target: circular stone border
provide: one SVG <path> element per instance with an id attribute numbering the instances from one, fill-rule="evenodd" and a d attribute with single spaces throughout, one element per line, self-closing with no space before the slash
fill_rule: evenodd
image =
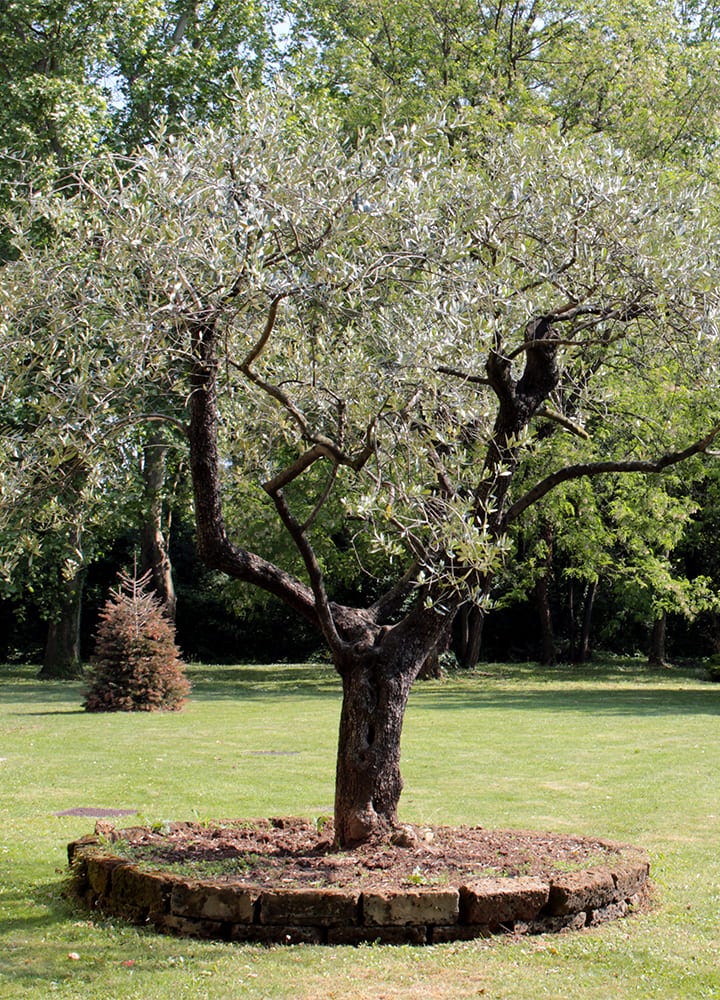
<path id="1" fill-rule="evenodd" d="M 368 891 L 331 888 L 267 888 L 239 882 L 228 883 L 142 869 L 136 864 L 113 853 L 105 837 L 95 834 L 69 843 L 70 891 L 83 905 L 140 925 L 150 925 L 161 932 L 196 938 L 275 944 L 432 944 L 492 936 L 498 933 L 531 934 L 577 930 L 622 917 L 644 905 L 650 893 L 650 860 L 644 850 L 610 841 L 599 842 L 617 855 L 615 862 L 579 871 L 553 873 L 543 877 L 470 877 L 450 886 Z M 124 830 L 112 831 L 113 840 L 122 838 Z"/>

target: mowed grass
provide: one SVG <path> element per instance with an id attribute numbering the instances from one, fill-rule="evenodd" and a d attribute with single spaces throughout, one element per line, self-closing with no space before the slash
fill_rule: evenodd
<path id="1" fill-rule="evenodd" d="M 0 668 L 0 997 L 62 997 L 89 1000 L 201 1000 L 205 998 L 348 998 L 373 1000 L 483 997 L 509 1000 L 609 998 L 720 998 L 720 690 L 690 670 L 649 671 L 640 661 L 601 662 L 583 670 L 495 664 L 479 674 L 416 685 L 408 710 L 403 745 L 405 787 L 401 818 L 411 822 L 466 823 L 600 835 L 641 845 L 651 853 L 658 898 L 653 912 L 578 934 L 460 943 L 429 947 L 262 947 L 172 939 L 78 910 L 62 899 L 66 842 L 92 831 L 94 819 L 55 815 L 76 807 L 129 808 L 137 813 L 117 823 L 285 815 L 321 816 L 331 811 L 340 687 L 329 666 L 192 667 L 193 695 L 182 714 L 84 714 L 80 684 L 38 682 L 29 668 Z"/>

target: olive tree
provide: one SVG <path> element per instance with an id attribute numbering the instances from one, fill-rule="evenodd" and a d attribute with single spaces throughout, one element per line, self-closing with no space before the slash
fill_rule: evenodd
<path id="1" fill-rule="evenodd" d="M 401 791 L 400 735 L 410 688 L 424 662 L 445 640 L 456 609 L 469 600 L 482 601 L 508 550 L 508 527 L 561 483 L 607 472 L 656 472 L 708 449 L 720 429 L 716 398 L 718 238 L 707 207 L 714 195 L 685 178 L 652 176 L 607 144 L 575 146 L 546 134 L 518 133 L 482 147 L 470 168 L 455 158 L 451 122 L 428 123 L 347 143 L 334 120 L 287 97 L 252 101 L 234 130 L 204 129 L 181 141 L 166 137 L 134 160 L 108 160 L 75 172 L 71 190 L 37 197 L 32 207 L 56 232 L 47 253 L 27 241 L 28 219 L 15 224 L 17 260 L 4 271 L 2 297 L 3 353 L 20 367 L 28 338 L 52 356 L 60 340 L 72 341 L 89 395 L 65 413 L 63 455 L 88 465 L 108 454 L 133 420 L 166 421 L 186 437 L 193 484 L 198 548 L 207 565 L 276 596 L 320 630 L 342 682 L 335 807 L 335 840 L 345 847 L 393 830 Z M 326 513 L 340 501 L 348 521 L 397 567 L 396 582 L 369 606 L 347 606 L 330 598 L 318 539 L 329 532 Z M 225 521 L 237 492 L 266 502 L 267 532 L 284 533 L 302 558 L 301 574 L 267 557 L 262 531 L 246 537 L 242 523 Z M 516 475 L 545 448 L 537 426 L 550 420 L 578 445 L 531 483 Z M 617 425 L 618 453 L 597 455 L 590 436 L 572 433 L 591 412 Z M 629 382 L 657 394 L 656 418 L 640 425 L 627 404 Z M 64 374 L 48 364 L 47 407 L 62 412 Z M 706 425 L 699 439 L 686 436 L 699 411 Z M 32 449 L 52 448 L 38 425 Z"/>

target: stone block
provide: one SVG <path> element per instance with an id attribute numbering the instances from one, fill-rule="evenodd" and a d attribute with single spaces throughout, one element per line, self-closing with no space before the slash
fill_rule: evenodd
<path id="1" fill-rule="evenodd" d="M 428 930 L 427 926 L 407 925 L 402 926 L 396 925 L 376 926 L 366 925 L 364 926 L 352 926 L 330 927 L 327 932 L 327 944 L 332 945 L 351 945 L 356 946 L 362 944 L 402 945 L 402 944 L 421 945 L 428 943 Z"/>
<path id="2" fill-rule="evenodd" d="M 459 918 L 459 892 L 455 889 L 421 889 L 409 891 L 380 891 L 363 893 L 361 899 L 363 923 L 377 926 L 396 925 L 447 925 L 457 922 Z"/>
<path id="3" fill-rule="evenodd" d="M 94 835 L 87 835 L 79 839 L 68 844 L 67 849 L 68 862 L 71 866 L 77 857 L 79 858 L 87 855 L 89 848 L 97 848 L 99 841 Z"/>
<path id="4" fill-rule="evenodd" d="M 581 929 L 585 927 L 587 922 L 587 916 L 586 911 L 560 916 L 545 916 L 533 921 L 524 922 L 518 920 L 513 927 L 513 934 L 531 934 L 562 933 Z"/>
<path id="5" fill-rule="evenodd" d="M 615 881 L 610 870 L 602 868 L 592 870 L 569 873 L 552 878 L 548 906 L 548 913 L 553 916 L 560 916 L 581 911 L 600 908 L 615 900 Z"/>
<path id="6" fill-rule="evenodd" d="M 627 916 L 629 907 L 627 903 L 624 899 L 617 902 L 610 903 L 603 907 L 591 910 L 587 916 L 587 924 L 594 925 Z"/>
<path id="7" fill-rule="evenodd" d="M 438 925 L 429 928 L 430 939 L 430 943 L 435 944 L 451 942 L 457 940 L 461 941 L 472 940 L 480 938 L 489 938 L 493 935 L 491 929 L 488 925 L 470 924 L 455 924 L 446 926 Z"/>
<path id="8" fill-rule="evenodd" d="M 625 864 L 621 867 L 613 868 L 612 872 L 616 888 L 616 898 L 621 899 L 626 899 L 638 893 L 645 885 L 649 876 L 650 865 L 647 859 L 640 858 L 636 861 Z"/>
<path id="9" fill-rule="evenodd" d="M 226 941 L 230 939 L 230 925 L 223 922 L 179 916 L 171 913 L 162 915 L 156 922 L 156 926 L 159 930 L 177 935 L 177 936 Z"/>
<path id="10" fill-rule="evenodd" d="M 230 926 L 230 940 L 236 942 L 256 942 L 266 944 L 283 944 L 287 945 L 300 944 L 322 944 L 325 940 L 325 934 L 324 929 L 318 926 L 294 926 L 250 924 L 238 924 Z"/>
<path id="11" fill-rule="evenodd" d="M 113 869 L 109 891 L 105 897 L 105 903 L 112 912 L 121 915 L 127 915 L 132 919 L 145 918 L 152 914 L 160 914 L 168 911 L 170 885 L 164 876 L 141 871 L 133 865 L 120 865 Z"/>
<path id="12" fill-rule="evenodd" d="M 260 898 L 259 920 L 263 924 L 315 924 L 319 926 L 335 926 L 343 924 L 354 924 L 358 922 L 358 905 L 359 895 L 337 889 L 288 889 L 263 892 Z"/>
<path id="13" fill-rule="evenodd" d="M 183 917 L 240 923 L 252 923 L 253 919 L 257 892 L 242 886 L 229 886 L 210 882 L 178 881 L 173 884 L 170 899 L 170 911 L 175 915 Z"/>
<path id="14" fill-rule="evenodd" d="M 130 865 L 127 860 L 115 857 L 110 857 L 99 854 L 90 854 L 87 858 L 87 876 L 92 891 L 102 900 L 109 894 L 112 874 L 116 868 Z"/>
<path id="15" fill-rule="evenodd" d="M 462 923 L 496 926 L 519 920 L 527 921 L 535 919 L 548 901 L 550 890 L 549 884 L 541 879 L 533 877 L 519 877 L 515 878 L 491 878 L 479 879 L 464 885 L 460 888 Z"/>

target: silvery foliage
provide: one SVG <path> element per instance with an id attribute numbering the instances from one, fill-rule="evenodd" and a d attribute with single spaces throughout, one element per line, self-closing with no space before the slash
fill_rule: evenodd
<path id="1" fill-rule="evenodd" d="M 222 333 L 219 366 L 220 432 L 226 485 L 270 482 L 312 443 L 320 443 L 351 526 L 371 534 L 378 549 L 399 561 L 418 560 L 421 582 L 469 586 L 501 561 L 508 544 L 492 527 L 497 482 L 516 466 L 482 472 L 498 401 L 484 380 L 489 351 L 510 357 L 516 379 L 524 368 L 526 330 L 534 318 L 573 307 L 575 317 L 560 324 L 562 382 L 576 422 L 582 423 L 598 402 L 613 417 L 614 388 L 649 367 L 666 365 L 691 394 L 717 388 L 717 293 L 720 261 L 715 192 L 688 178 L 653 174 L 607 144 L 577 144 L 527 129 L 485 142 L 469 163 L 458 155 L 451 126 L 444 119 L 349 140 L 332 118 L 283 94 L 250 98 L 232 129 L 205 128 L 179 139 L 164 135 L 133 159 L 108 158 L 79 168 L 66 190 L 33 193 L 25 217 L 12 220 L 18 259 L 4 269 L 0 294 L 0 347 L 7 364 L 1 387 L 3 413 L 31 408 L 30 436 L 19 412 L 2 444 L 3 490 L 15 500 L 38 478 L 80 457 L 91 489 L 102 493 L 122 455 L 123 436 L 131 422 L 149 413 L 185 422 L 191 327 L 211 320 Z M 680 412 L 647 442 L 634 432 L 637 445 L 673 442 L 682 432 Z M 542 447 L 529 431 L 514 444 L 517 461 Z M 53 236 L 38 246 L 37 218 L 51 227 Z M 492 479 L 478 508 L 478 488 L 488 474 Z"/>

